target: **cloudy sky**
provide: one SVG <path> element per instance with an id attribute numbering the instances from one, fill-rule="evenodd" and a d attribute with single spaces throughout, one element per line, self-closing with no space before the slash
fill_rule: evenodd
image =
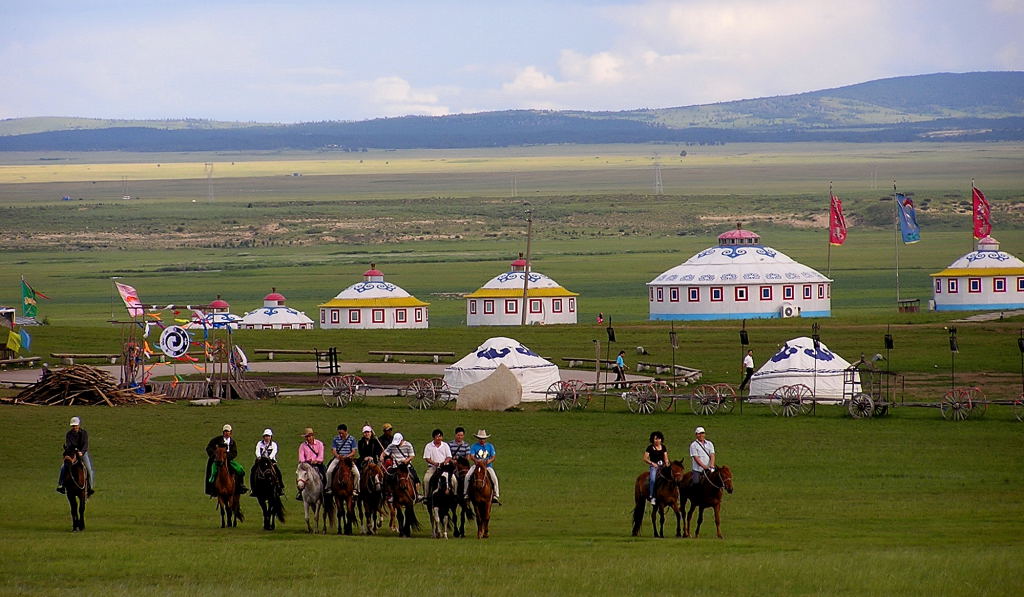
<path id="1" fill-rule="evenodd" d="M 275 122 L 360 119 L 411 114 L 431 115 L 519 108 L 606 110 L 677 106 L 809 91 L 900 75 L 991 70 L 1024 70 L 1024 0 L 806 0 L 550 1 L 528 0 L 403 1 L 81 0 L 0 0 L 0 118 L 50 115 L 116 118 L 191 118 Z"/>

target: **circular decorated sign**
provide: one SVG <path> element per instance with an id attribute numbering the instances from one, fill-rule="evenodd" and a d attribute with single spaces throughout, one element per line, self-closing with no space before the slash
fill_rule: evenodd
<path id="1" fill-rule="evenodd" d="M 186 354 L 190 345 L 190 337 L 187 331 L 181 327 L 177 326 L 169 326 L 162 331 L 159 343 L 161 351 L 167 356 L 173 358 L 177 358 Z"/>

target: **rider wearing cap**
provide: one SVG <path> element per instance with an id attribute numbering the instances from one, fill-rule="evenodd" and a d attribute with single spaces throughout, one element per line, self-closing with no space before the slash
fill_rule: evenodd
<path id="1" fill-rule="evenodd" d="M 337 426 L 338 435 L 332 440 L 332 459 L 327 469 L 326 478 L 328 481 L 325 489 L 328 494 L 332 493 L 331 482 L 335 468 L 343 457 L 350 457 L 351 465 L 351 470 L 354 477 L 354 494 L 358 496 L 358 490 L 360 482 L 360 474 L 356 464 L 358 455 L 357 448 L 357 442 L 348 432 L 346 424 L 342 423 Z"/>
<path id="2" fill-rule="evenodd" d="M 417 501 L 422 501 L 422 487 L 414 466 L 413 461 L 415 457 L 415 452 L 414 448 L 410 442 L 406 441 L 401 433 L 396 433 L 392 439 L 391 443 L 384 449 L 384 457 L 392 459 L 392 468 L 402 464 L 406 464 L 414 483 Z"/>
<path id="3" fill-rule="evenodd" d="M 89 442 L 87 430 L 81 428 L 79 416 L 71 417 L 70 424 L 70 428 L 66 433 L 64 447 L 65 452 L 68 448 L 74 448 L 79 458 L 82 458 L 87 470 L 87 480 L 88 486 L 87 495 L 91 496 L 94 492 L 94 474 L 90 456 L 89 455 Z M 63 485 L 64 474 L 67 466 L 67 462 L 62 462 L 58 480 L 58 484 L 56 491 L 60 493 L 65 493 L 65 489 Z M 49 370 L 44 369 L 44 377 Z"/>
<path id="4" fill-rule="evenodd" d="M 214 459 L 217 447 L 221 446 L 225 447 L 229 466 L 236 479 L 236 493 L 242 495 L 249 492 L 244 483 L 245 472 L 243 467 L 234 460 L 238 454 L 237 444 L 232 437 L 232 427 L 229 423 L 222 426 L 222 434 L 211 439 L 206 448 L 208 459 L 206 470 L 206 494 L 212 497 L 217 495 L 214 486 L 216 475 Z"/>
<path id="5" fill-rule="evenodd" d="M 278 446 L 277 442 L 273 441 L 273 433 L 271 428 L 265 429 L 261 440 L 257 442 L 255 450 L 255 456 L 257 461 L 261 458 L 265 458 L 271 461 L 272 467 L 276 476 L 275 483 L 279 495 L 283 495 L 283 477 L 277 463 Z M 250 484 L 255 485 L 253 481 L 253 476 L 256 470 L 255 462 L 250 471 Z"/>
<path id="6" fill-rule="evenodd" d="M 391 423 L 384 423 L 382 426 L 382 433 L 379 438 L 382 446 L 382 449 L 386 449 L 391 443 L 393 438 L 393 429 Z"/>
<path id="7" fill-rule="evenodd" d="M 324 444 L 314 436 L 317 436 L 312 428 L 308 427 L 304 431 L 303 436 L 304 440 L 300 445 L 298 453 L 298 459 L 299 463 L 308 463 L 320 474 L 322 483 L 326 486 L 326 472 L 323 464 L 324 456 Z M 302 501 L 301 489 L 298 489 L 295 500 Z"/>
<path id="8" fill-rule="evenodd" d="M 477 466 L 486 466 L 494 489 L 492 501 L 501 506 L 500 497 L 500 491 L 497 477 L 493 467 L 493 462 L 496 456 L 496 452 L 494 446 L 486 440 L 490 437 L 484 429 L 480 429 L 474 436 L 480 441 L 472 446 L 470 456 L 473 463 L 466 475 L 463 493 L 463 497 L 467 499 L 469 485 Z"/>
<path id="9" fill-rule="evenodd" d="M 696 439 L 691 443 L 689 452 L 692 459 L 692 473 L 690 482 L 692 486 L 699 484 L 704 474 L 715 470 L 715 449 L 713 443 L 709 440 L 705 440 L 705 429 L 699 425 L 695 430 L 695 435 Z"/>
<path id="10" fill-rule="evenodd" d="M 383 450 L 381 443 L 373 432 L 373 428 L 369 425 L 364 425 L 362 429 L 362 436 L 357 444 L 357 448 L 359 461 L 365 465 L 366 459 L 378 460 Z"/>

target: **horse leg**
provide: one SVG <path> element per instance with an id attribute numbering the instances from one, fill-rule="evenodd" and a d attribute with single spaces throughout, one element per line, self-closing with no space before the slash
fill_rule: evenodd
<path id="1" fill-rule="evenodd" d="M 721 504 L 717 503 L 713 506 L 716 529 L 717 538 L 723 539 L 720 527 L 720 510 Z"/>
<path id="2" fill-rule="evenodd" d="M 696 504 L 691 501 L 689 509 L 685 519 L 684 529 L 683 536 L 685 538 L 690 537 L 691 523 L 694 510 L 696 508 Z"/>
<path id="3" fill-rule="evenodd" d="M 681 517 L 680 507 L 677 501 L 671 504 L 675 514 L 677 526 L 675 537 L 681 537 L 681 527 L 680 523 Z"/>
<path id="4" fill-rule="evenodd" d="M 72 491 L 72 487 L 67 487 L 66 491 L 66 495 L 69 505 L 70 513 L 72 521 L 72 532 L 78 532 L 78 516 L 77 501 Z"/>
<path id="5" fill-rule="evenodd" d="M 78 511 L 78 526 L 80 531 L 85 531 L 85 522 L 84 518 L 87 496 L 82 494 L 79 498 Z"/>
<path id="6" fill-rule="evenodd" d="M 694 538 L 699 537 L 699 533 L 702 522 L 703 516 L 704 511 L 706 507 L 702 505 L 699 508 L 696 528 L 694 532 Z"/>

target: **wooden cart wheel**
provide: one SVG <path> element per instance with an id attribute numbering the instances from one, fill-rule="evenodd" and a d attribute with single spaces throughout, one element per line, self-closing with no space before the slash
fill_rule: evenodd
<path id="1" fill-rule="evenodd" d="M 416 378 L 409 382 L 404 391 L 408 397 L 407 402 L 410 408 L 417 409 L 426 409 L 430 408 L 435 398 L 433 385 L 429 379 L 421 378 Z"/>
<path id="2" fill-rule="evenodd" d="M 988 406 L 988 402 L 983 391 L 978 387 L 966 387 L 961 389 L 961 399 L 968 404 L 970 411 L 970 416 L 975 417 L 981 417 L 986 414 Z"/>
<path id="3" fill-rule="evenodd" d="M 445 408 L 451 403 L 455 396 L 446 382 L 443 378 L 431 378 L 429 380 L 432 386 L 434 397 L 433 407 Z"/>
<path id="4" fill-rule="evenodd" d="M 344 389 L 343 404 L 340 406 L 344 406 L 353 401 L 360 401 L 365 397 L 367 389 L 367 384 L 360 376 L 352 374 L 348 374 L 341 377 Z"/>
<path id="5" fill-rule="evenodd" d="M 573 380 L 560 381 L 551 384 L 547 389 L 545 396 L 545 400 L 548 406 L 553 410 L 560 412 L 569 411 L 573 406 L 577 398 L 577 392 L 576 385 Z"/>
<path id="6" fill-rule="evenodd" d="M 783 405 L 785 400 L 785 396 L 788 394 L 789 386 L 780 386 L 773 391 L 768 397 L 769 408 L 774 415 L 779 416 L 783 414 Z"/>
<path id="7" fill-rule="evenodd" d="M 329 407 L 339 406 L 340 408 L 345 404 L 340 400 L 340 396 L 345 392 L 344 387 L 345 383 L 341 376 L 335 376 L 327 379 L 322 386 L 321 391 L 322 398 L 325 404 Z"/>
<path id="8" fill-rule="evenodd" d="M 581 380 L 571 380 L 576 386 L 576 401 L 574 406 L 580 409 L 585 409 L 590 403 L 592 399 L 592 394 L 591 387 L 585 382 Z"/>
<path id="9" fill-rule="evenodd" d="M 848 406 L 848 412 L 854 419 L 869 418 L 873 416 L 875 407 L 871 398 L 868 394 L 860 393 L 853 396 L 850 400 Z"/>
<path id="10" fill-rule="evenodd" d="M 888 403 L 884 402 L 880 400 L 874 404 L 874 408 L 873 415 L 877 417 L 880 416 L 884 416 L 888 414 L 889 407 Z"/>
<path id="11" fill-rule="evenodd" d="M 968 405 L 961 400 L 961 392 L 957 389 L 953 389 L 946 392 L 940 403 L 940 410 L 943 417 L 947 420 L 963 421 L 967 419 L 970 413 L 970 409 Z"/>
<path id="12" fill-rule="evenodd" d="M 797 399 L 799 404 L 799 414 L 804 415 L 809 415 L 813 414 L 815 407 L 815 398 L 811 388 L 803 384 L 798 384 L 791 387 L 791 396 Z"/>
<path id="13" fill-rule="evenodd" d="M 781 411 L 783 417 L 793 417 L 797 416 L 803 412 L 802 403 L 802 392 L 798 386 L 788 386 L 782 397 Z"/>
<path id="14" fill-rule="evenodd" d="M 658 395 L 657 390 L 654 384 L 647 383 L 634 385 L 626 392 L 624 396 L 631 411 L 640 414 L 650 414 L 654 412 L 656 408 L 658 400 Z"/>
<path id="15" fill-rule="evenodd" d="M 1016 417 L 1018 421 L 1024 422 L 1024 394 L 1023 392 L 1019 398 L 1013 402 L 1012 408 L 1014 416 Z"/>
<path id="16" fill-rule="evenodd" d="M 719 410 L 727 414 L 732 412 L 737 402 L 736 393 L 735 389 L 729 383 L 719 383 L 714 385 L 715 390 L 718 397 L 719 406 Z"/>
<path id="17" fill-rule="evenodd" d="M 694 414 L 701 415 L 710 415 L 715 413 L 718 409 L 719 404 L 716 390 L 714 386 L 709 384 L 705 384 L 695 388 L 690 400 L 690 404 Z"/>

